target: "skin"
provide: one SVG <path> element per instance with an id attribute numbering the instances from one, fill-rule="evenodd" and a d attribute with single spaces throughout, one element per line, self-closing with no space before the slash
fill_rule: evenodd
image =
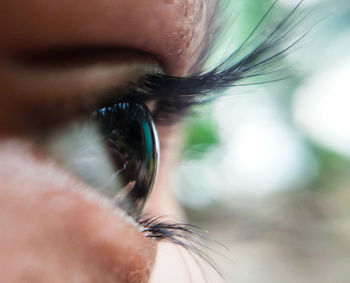
<path id="1" fill-rule="evenodd" d="M 152 272 L 151 282 L 164 282 L 163 276 L 172 268 L 174 282 L 185 282 L 188 266 L 198 268 L 192 263 L 186 263 L 171 250 L 168 257 L 159 251 L 163 249 L 169 249 L 169 245 L 158 246 L 158 259 L 155 269 L 153 267 L 157 252 L 157 244 L 142 234 L 133 220 L 125 216 L 124 212 L 112 205 L 109 201 L 58 164 L 42 151 L 37 141 L 61 124 L 75 119 L 75 113 L 84 108 L 92 110 L 100 98 L 100 93 L 112 86 L 120 87 L 134 81 L 142 75 L 161 69 L 167 74 L 182 76 L 187 75 L 197 62 L 207 43 L 208 29 L 215 7 L 215 1 L 195 0 L 26 0 L 1 0 L 0 5 L 1 17 L 0 28 L 0 208 L 0 282 L 148 282 Z M 162 155 L 160 171 L 154 190 L 145 211 L 153 215 L 169 215 L 171 219 L 182 219 L 181 210 L 168 189 L 169 174 L 176 158 L 176 146 L 169 145 L 177 134 L 177 127 L 163 127 L 159 129 L 162 148 Z M 82 58 L 66 57 L 56 60 L 57 50 L 74 50 L 85 54 Z M 49 60 L 43 60 L 42 54 L 51 54 Z M 106 47 L 113 50 L 106 55 L 104 51 Z M 89 55 L 93 48 L 95 53 Z"/>

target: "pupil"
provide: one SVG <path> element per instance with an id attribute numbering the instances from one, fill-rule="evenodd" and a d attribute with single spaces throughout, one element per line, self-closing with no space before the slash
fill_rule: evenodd
<path id="1" fill-rule="evenodd" d="M 151 115 L 145 105 L 139 103 L 121 102 L 109 107 L 104 107 L 94 112 L 93 117 L 99 125 L 107 146 L 107 149 L 112 160 L 115 168 L 116 175 L 121 183 L 122 187 L 115 197 L 116 204 L 123 208 L 128 214 L 136 217 L 139 216 L 152 189 L 156 174 L 159 160 L 159 147 L 157 131 L 153 122 Z"/>

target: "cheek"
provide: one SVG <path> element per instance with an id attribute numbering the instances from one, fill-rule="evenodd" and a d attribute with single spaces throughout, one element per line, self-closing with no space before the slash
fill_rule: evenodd
<path id="1" fill-rule="evenodd" d="M 38 158 L 30 147 L 14 140 L 7 142 L 0 142 L 0 251 L 0 266 L 1 282 L 147 282 L 155 254 L 155 245 L 138 231 L 134 224 L 129 220 L 118 210 L 86 188 L 67 174 L 45 159 Z"/>

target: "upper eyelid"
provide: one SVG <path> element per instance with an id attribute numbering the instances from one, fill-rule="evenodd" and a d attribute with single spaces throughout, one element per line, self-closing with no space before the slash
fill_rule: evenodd
<path id="1" fill-rule="evenodd" d="M 4 109 L 14 114 L 6 117 L 7 123 L 13 125 L 13 131 L 19 134 L 28 134 L 39 135 L 71 120 L 76 119 L 80 116 L 87 115 L 92 111 L 96 109 L 107 94 L 109 89 L 113 88 L 113 97 L 117 100 L 121 100 L 121 92 L 122 86 L 134 81 L 141 76 L 149 72 L 155 72 L 153 65 L 146 65 L 142 62 L 135 62 L 130 66 L 126 64 L 127 69 L 118 69 L 113 62 L 105 61 L 101 65 L 98 60 L 94 66 L 83 65 L 83 68 L 75 68 L 73 69 L 45 67 L 22 63 L 19 61 L 11 60 L 2 62 L 0 72 L 2 79 L 4 92 L 2 101 L 9 101 L 7 104 L 2 103 L 3 107 L 8 104 L 11 109 Z"/>

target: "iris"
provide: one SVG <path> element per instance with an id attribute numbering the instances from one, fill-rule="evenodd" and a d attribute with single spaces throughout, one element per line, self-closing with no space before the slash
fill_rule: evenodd
<path id="1" fill-rule="evenodd" d="M 133 102 L 121 102 L 108 107 L 101 108 L 93 112 L 92 119 L 97 122 L 107 147 L 108 154 L 112 161 L 118 180 L 121 184 L 121 188 L 116 195 L 114 199 L 117 205 L 123 208 L 130 215 L 135 217 L 139 216 L 152 189 L 157 172 L 159 160 L 159 144 L 157 131 L 150 112 L 144 104 Z"/>

